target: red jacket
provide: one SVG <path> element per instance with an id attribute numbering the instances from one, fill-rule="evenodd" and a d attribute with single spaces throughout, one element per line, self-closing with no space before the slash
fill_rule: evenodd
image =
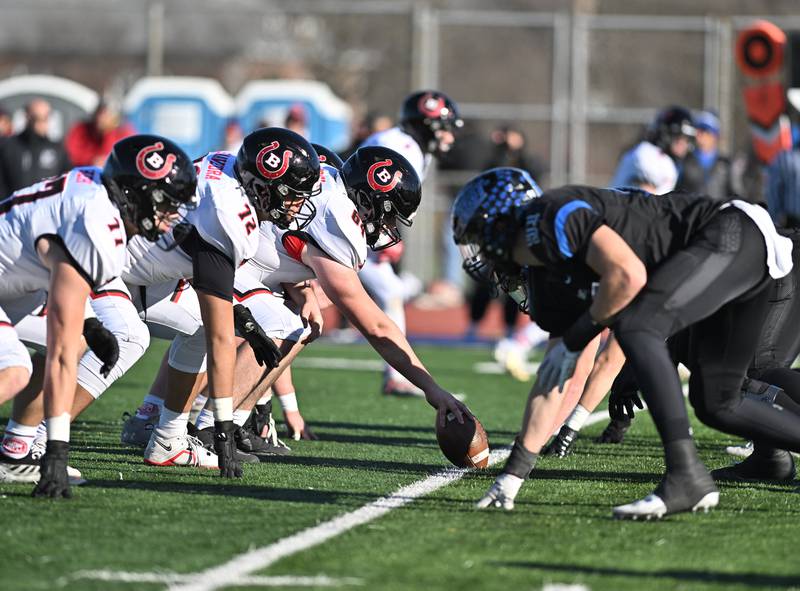
<path id="1" fill-rule="evenodd" d="M 65 138 L 64 144 L 69 157 L 74 166 L 84 166 L 91 165 L 102 166 L 116 141 L 136 133 L 130 124 L 124 124 L 102 135 L 94 130 L 90 122 L 85 121 L 76 124 L 70 129 Z"/>

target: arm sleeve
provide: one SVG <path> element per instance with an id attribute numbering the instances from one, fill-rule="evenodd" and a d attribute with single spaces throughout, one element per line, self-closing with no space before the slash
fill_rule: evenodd
<path id="1" fill-rule="evenodd" d="M 189 246 L 189 250 L 193 263 L 193 275 L 192 284 L 195 290 L 228 300 L 232 300 L 235 269 L 233 262 L 229 257 L 213 246 L 200 238 L 197 232 L 193 232 L 187 240 L 192 242 Z"/>

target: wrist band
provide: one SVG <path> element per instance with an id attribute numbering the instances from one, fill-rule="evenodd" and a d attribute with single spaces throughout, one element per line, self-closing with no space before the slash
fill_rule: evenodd
<path id="1" fill-rule="evenodd" d="M 291 412 L 300 410 L 299 409 L 296 395 L 295 391 L 290 393 L 278 396 L 278 400 L 283 411 L 289 411 Z"/>

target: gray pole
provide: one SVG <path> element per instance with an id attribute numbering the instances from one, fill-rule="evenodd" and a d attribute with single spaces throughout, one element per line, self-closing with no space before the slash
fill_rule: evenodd
<path id="1" fill-rule="evenodd" d="M 150 2 L 148 9 L 148 20 L 147 24 L 148 36 L 146 72 L 148 76 L 160 76 L 163 72 L 164 42 L 164 15 L 165 13 L 163 1 L 155 0 Z"/>

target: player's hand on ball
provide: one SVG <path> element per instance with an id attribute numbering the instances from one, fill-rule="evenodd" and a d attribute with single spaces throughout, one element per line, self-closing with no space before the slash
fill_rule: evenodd
<path id="1" fill-rule="evenodd" d="M 538 386 L 541 391 L 548 392 L 553 389 L 556 385 L 559 387 L 559 392 L 563 392 L 566 381 L 570 379 L 574 373 L 577 360 L 581 351 L 569 351 L 562 341 L 561 341 L 548 351 L 538 370 Z"/>
<path id="2" fill-rule="evenodd" d="M 452 412 L 460 424 L 473 415 L 465 405 L 446 390 L 437 387 L 425 393 L 426 401 L 432 406 L 437 409 L 437 419 L 438 423 L 441 427 L 445 427 L 447 413 Z"/>
<path id="3" fill-rule="evenodd" d="M 488 491 L 476 504 L 477 508 L 483 509 L 488 508 L 501 508 L 505 510 L 513 510 L 515 499 L 525 479 L 506 473 L 499 475 Z"/>

